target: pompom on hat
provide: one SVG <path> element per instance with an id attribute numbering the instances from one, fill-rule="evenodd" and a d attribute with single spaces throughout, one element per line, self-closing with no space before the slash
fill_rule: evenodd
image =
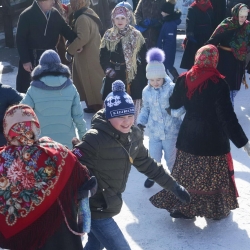
<path id="1" fill-rule="evenodd" d="M 116 81 L 112 83 L 112 91 L 106 98 L 104 102 L 105 104 L 106 119 L 107 119 L 124 116 L 129 115 L 133 115 L 135 114 L 135 110 L 134 103 L 130 95 L 125 92 L 125 87 L 124 83 L 120 80 L 116 80 Z"/>
<path id="2" fill-rule="evenodd" d="M 158 48 L 152 48 L 147 52 L 146 59 L 148 63 L 146 67 L 146 75 L 147 79 L 164 78 L 168 77 L 167 76 L 167 75 L 164 64 L 163 63 L 165 59 L 165 55 L 164 51 Z"/>

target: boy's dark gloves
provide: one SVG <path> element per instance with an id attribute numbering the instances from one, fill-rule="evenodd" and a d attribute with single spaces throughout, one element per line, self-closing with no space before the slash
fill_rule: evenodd
<path id="1" fill-rule="evenodd" d="M 141 124 L 137 124 L 137 128 L 138 126 L 139 128 L 142 132 L 143 133 L 144 133 L 145 127 L 145 126 Z"/>
<path id="2" fill-rule="evenodd" d="M 181 202 L 187 204 L 185 203 L 190 203 L 191 200 L 190 195 L 186 189 L 182 186 L 180 185 L 176 182 L 171 189 L 169 189 Z"/>

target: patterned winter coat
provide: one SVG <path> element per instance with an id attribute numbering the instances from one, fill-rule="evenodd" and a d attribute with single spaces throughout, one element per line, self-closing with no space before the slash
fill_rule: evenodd
<path id="1" fill-rule="evenodd" d="M 183 107 L 176 110 L 171 110 L 171 117 L 165 109 L 169 107 L 169 99 L 172 94 L 175 85 L 169 77 L 166 77 L 164 83 L 161 88 L 155 89 L 149 84 L 145 87 L 142 94 L 143 106 L 137 120 L 137 124 L 147 125 L 149 133 L 149 138 L 164 140 L 166 139 L 177 138 L 180 126 L 182 121 L 180 116 L 185 113 L 185 109 Z"/>

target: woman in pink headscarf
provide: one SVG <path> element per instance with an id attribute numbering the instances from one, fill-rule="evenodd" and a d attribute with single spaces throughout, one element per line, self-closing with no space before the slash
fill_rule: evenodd
<path id="1" fill-rule="evenodd" d="M 243 147 L 250 156 L 250 145 L 246 136 L 240 125 L 234 112 L 230 98 L 229 89 L 228 85 L 224 79 L 225 77 L 218 72 L 217 67 L 219 56 L 218 49 L 213 45 L 206 45 L 198 50 L 196 54 L 194 66 L 187 72 L 181 75 L 177 81 L 172 95 L 169 100 L 171 109 L 177 109 L 184 106 L 186 110 L 186 115 L 181 125 L 176 145 L 177 151 L 176 160 L 172 172 L 173 177 L 187 189 L 191 196 L 191 204 L 181 204 L 170 192 L 163 190 L 153 196 L 150 200 L 154 206 L 168 210 L 171 217 L 189 219 L 199 216 L 218 220 L 226 217 L 230 214 L 230 210 L 238 208 L 238 204 L 237 199 L 238 195 L 234 178 L 234 171 L 232 157 L 230 151 L 230 140 L 239 148 Z"/>

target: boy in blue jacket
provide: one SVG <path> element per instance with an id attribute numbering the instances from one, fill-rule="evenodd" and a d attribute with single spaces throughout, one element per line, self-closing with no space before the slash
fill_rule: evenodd
<path id="1" fill-rule="evenodd" d="M 167 0 L 162 6 L 161 11 L 161 15 L 162 13 L 164 23 L 161 30 L 158 40 L 157 45 L 157 47 L 161 49 L 165 52 L 166 58 L 164 62 L 165 69 L 173 76 L 173 82 L 177 82 L 176 81 L 179 75 L 174 65 L 176 50 L 176 45 L 177 27 L 181 22 L 181 13 L 179 10 L 175 10 L 175 5 L 176 1 L 174 0 Z"/>

